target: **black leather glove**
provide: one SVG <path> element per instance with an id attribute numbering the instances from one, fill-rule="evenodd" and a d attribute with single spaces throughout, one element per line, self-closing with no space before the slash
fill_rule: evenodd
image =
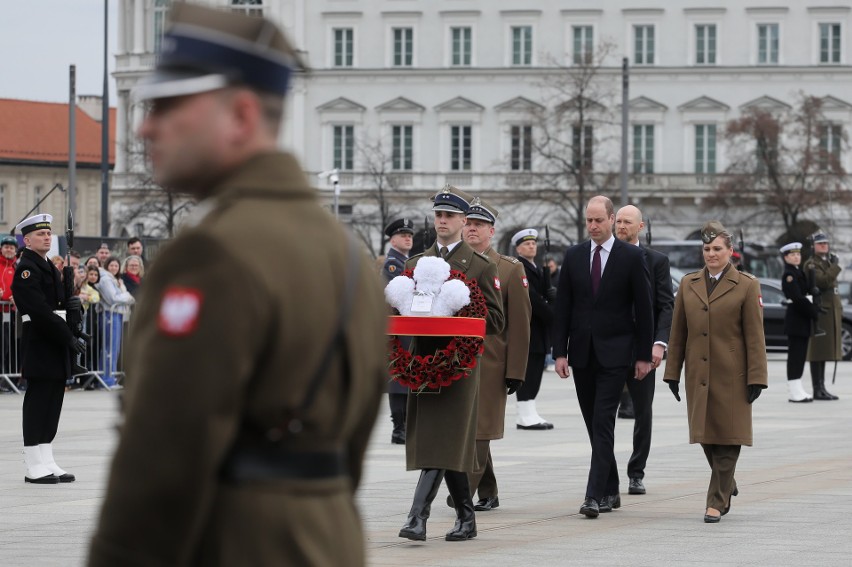
<path id="1" fill-rule="evenodd" d="M 547 300 L 551 303 L 555 302 L 557 295 L 557 290 L 555 287 L 550 287 L 546 292 L 546 296 Z"/>
<path id="2" fill-rule="evenodd" d="M 679 394 L 679 383 L 674 381 L 667 381 L 669 388 L 678 402 L 680 402 L 681 398 Z"/>
<path id="3" fill-rule="evenodd" d="M 839 264 L 839 257 L 833 253 L 829 255 L 829 260 L 831 264 Z"/>
<path id="4" fill-rule="evenodd" d="M 72 353 L 75 357 L 79 354 L 84 354 L 86 351 L 86 345 L 83 343 L 77 340 L 77 338 L 72 338 L 68 346 L 71 349 Z"/>
<path id="5" fill-rule="evenodd" d="M 515 393 L 522 385 L 523 381 L 516 379 L 506 379 L 505 382 L 507 389 L 507 395 L 511 395 Z"/>
<path id="6" fill-rule="evenodd" d="M 748 391 L 747 396 L 747 400 L 749 404 L 752 404 L 760 395 L 762 391 L 763 387 L 759 385 L 748 385 L 747 388 Z"/>

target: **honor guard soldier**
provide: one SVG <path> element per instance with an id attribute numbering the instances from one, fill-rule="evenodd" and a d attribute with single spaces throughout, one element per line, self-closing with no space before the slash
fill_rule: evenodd
<path id="1" fill-rule="evenodd" d="M 810 362 L 813 390 L 813 399 L 818 400 L 837 400 L 838 397 L 828 392 L 825 387 L 825 375 L 826 361 L 837 361 L 842 359 L 841 337 L 842 333 L 842 303 L 837 290 L 837 280 L 842 269 L 837 256 L 829 251 L 829 238 L 825 233 L 819 232 L 812 236 L 815 254 L 805 262 L 804 271 L 809 280 L 816 303 L 821 307 L 817 326 L 824 334 L 811 336 L 806 359 Z"/>
<path id="2" fill-rule="evenodd" d="M 71 356 L 85 351 L 85 346 L 77 340 L 66 322 L 67 299 L 60 272 L 47 258 L 51 245 L 51 231 L 52 215 L 38 214 L 23 221 L 15 227 L 23 236 L 25 246 L 16 270 L 12 286 L 12 292 L 22 325 L 21 351 L 22 357 L 22 378 L 28 381 L 23 404 L 23 435 L 26 466 L 25 483 L 50 484 L 75 481 L 75 476 L 61 469 L 54 460 L 52 443 L 56 435 L 64 398 L 66 381 L 71 377 Z"/>
<path id="3" fill-rule="evenodd" d="M 498 212 L 494 207 L 478 198 L 474 198 L 466 214 L 466 223 L 463 231 L 464 241 L 477 252 L 487 257 L 497 265 L 505 324 L 503 331 L 486 337 L 481 363 L 476 448 L 479 468 L 469 475 L 471 493 L 479 492 L 479 499 L 475 505 L 475 511 L 489 511 L 499 506 L 498 490 L 490 448 L 490 440 L 503 439 L 507 395 L 514 394 L 523 383 L 527 362 L 527 348 L 529 344 L 531 309 L 526 272 L 518 259 L 500 254 L 491 246 Z"/>
<path id="4" fill-rule="evenodd" d="M 477 537 L 474 507 L 467 475 L 478 469 L 476 456 L 477 412 L 479 396 L 480 365 L 478 363 L 469 376 L 435 392 L 409 393 L 407 412 L 406 465 L 408 470 L 420 469 L 421 473 L 407 520 L 398 536 L 415 540 L 426 540 L 426 521 L 430 515 L 431 505 L 444 478 L 454 503 L 457 517 L 454 527 L 446 535 L 446 541 L 462 541 Z M 501 332 L 505 324 L 496 265 L 462 240 L 462 231 L 471 197 L 454 187 L 448 185 L 432 199 L 437 241 L 423 253 L 408 260 L 405 267 L 414 269 L 421 257 L 442 257 L 452 269 L 464 273 L 468 280 L 475 280 L 482 291 L 487 309 L 486 324 L 487 336 Z M 417 337 L 413 343 L 412 354 L 431 357 L 438 349 L 446 348 L 448 337 Z"/>
<path id="5" fill-rule="evenodd" d="M 789 391 L 789 402 L 804 403 L 813 401 L 812 397 L 803 389 L 802 380 L 808 345 L 814 324 L 818 316 L 818 310 L 809 296 L 807 277 L 800 268 L 802 244 L 797 241 L 781 246 L 780 250 L 784 263 L 784 273 L 782 277 L 782 288 L 787 301 L 784 328 L 788 338 L 787 380 Z"/>
<path id="6" fill-rule="evenodd" d="M 402 218 L 393 221 L 386 226 L 384 233 L 390 240 L 390 245 L 383 268 L 383 274 L 387 282 L 402 274 L 410 251 L 413 245 L 414 225 L 412 219 Z M 392 380 L 388 387 L 389 404 L 393 428 L 391 443 L 396 444 L 405 444 L 406 435 L 405 431 L 406 407 L 408 388 Z M 404 348 L 408 348 L 410 340 L 402 339 Z"/>
<path id="7" fill-rule="evenodd" d="M 364 537 L 353 495 L 361 477 L 364 455 L 386 384 L 386 311 L 379 276 L 354 237 L 326 210 L 294 157 L 276 148 L 288 79 L 300 67 L 297 55 L 276 25 L 264 18 L 174 2 L 153 76 L 134 94 L 151 104 L 139 130 L 151 159 L 155 183 L 172 191 L 189 193 L 201 201 L 196 217 L 160 252 L 140 291 L 127 342 L 124 418 L 110 474 L 110 480 L 88 562 L 90 566 L 141 565 L 298 565 L 303 566 L 364 565 Z"/>
<path id="8" fill-rule="evenodd" d="M 517 413 L 516 428 L 527 430 L 542 430 L 553 429 L 554 425 L 538 415 L 535 401 L 539 392 L 547 354 L 551 348 L 550 329 L 553 318 L 553 308 L 555 300 L 555 290 L 549 283 L 549 277 L 544 272 L 550 268 L 536 265 L 538 230 L 527 228 L 517 232 L 512 238 L 520 262 L 524 268 L 528 282 L 528 290 L 532 309 L 531 326 L 525 381 L 516 393 L 517 401 Z"/>

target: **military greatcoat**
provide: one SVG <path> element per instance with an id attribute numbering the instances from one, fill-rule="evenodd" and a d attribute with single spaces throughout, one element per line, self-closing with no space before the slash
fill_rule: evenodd
<path id="1" fill-rule="evenodd" d="M 485 340 L 485 350 L 481 362 L 477 440 L 501 439 L 504 435 L 505 413 L 507 396 L 506 379 L 525 380 L 530 329 L 531 306 L 527 280 L 524 268 L 518 259 L 500 254 L 490 247 L 484 254 L 497 265 L 505 324 L 502 333 L 487 336 Z"/>
<path id="2" fill-rule="evenodd" d="M 825 335 L 810 337 L 807 361 L 821 361 L 842 360 L 841 336 L 842 332 L 842 302 L 837 290 L 837 278 L 842 269 L 839 263 L 817 256 L 813 256 L 806 261 L 803 267 L 803 272 L 807 275 L 810 269 L 814 268 L 814 283 L 820 290 L 820 306 L 825 309 L 826 313 L 820 313 L 818 319 L 818 327 L 825 331 Z"/>
<path id="3" fill-rule="evenodd" d="M 479 363 L 470 375 L 436 391 L 410 392 L 408 396 L 406 430 L 406 465 L 408 470 L 434 468 L 471 473 L 477 468 L 475 448 L 479 394 L 480 368 Z M 486 257 L 477 253 L 464 241 L 455 246 L 446 259 L 452 269 L 465 273 L 467 279 L 476 280 L 483 293 L 487 308 L 486 331 L 487 335 L 500 333 L 504 326 L 504 317 L 496 265 Z M 445 348 L 450 338 L 415 338 L 412 353 L 423 356 L 432 355 L 438 348 Z M 406 268 L 414 268 L 422 256 L 439 256 L 438 247 L 434 245 L 421 254 L 410 258 L 406 264 Z"/>
<path id="4" fill-rule="evenodd" d="M 102 513 L 92 547 L 90 566 L 132 565 L 297 565 L 302 566 L 363 565 L 365 556 L 361 524 L 354 501 L 368 441 L 386 381 L 386 311 L 378 275 L 366 254 L 355 253 L 360 268 L 350 284 L 355 294 L 351 314 L 343 325 L 345 343 L 327 350 L 338 325 L 351 253 L 346 230 L 324 209 L 293 156 L 271 153 L 254 157 L 220 182 L 212 193 L 211 211 L 194 227 L 185 230 L 160 253 L 142 288 L 127 344 L 125 414 Z M 319 478 L 308 475 L 243 481 L 223 480 L 220 470 L 237 438 L 255 431 L 272 440 L 284 434 L 275 449 L 286 453 L 342 451 L 345 474 Z M 285 412 L 302 404 L 310 381 L 319 370 L 324 377 L 319 396 L 303 414 L 301 431 L 292 434 L 280 431 Z"/>
<path id="5" fill-rule="evenodd" d="M 680 382 L 681 369 L 685 369 L 685 389 L 691 443 L 752 446 L 752 407 L 747 401 L 747 385 L 767 385 L 767 363 L 763 325 L 763 316 L 759 281 L 753 275 L 728 268 L 708 299 L 707 290 L 707 268 L 684 276 L 676 296 L 664 380 Z"/>

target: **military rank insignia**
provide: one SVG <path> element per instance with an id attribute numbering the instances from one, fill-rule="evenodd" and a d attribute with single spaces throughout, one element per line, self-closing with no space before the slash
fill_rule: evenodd
<path id="1" fill-rule="evenodd" d="M 389 267 L 388 265 L 388 270 L 390 273 L 394 273 L 397 269 L 395 265 L 390 265 Z"/>
<path id="2" fill-rule="evenodd" d="M 191 335 L 196 329 L 201 309 L 203 296 L 199 290 L 191 288 L 169 287 L 164 294 L 161 303 L 158 318 L 158 329 L 166 335 L 177 337 Z"/>
<path id="3" fill-rule="evenodd" d="M 27 279 L 30 277 L 31 273 L 29 270 L 23 270 L 21 273 L 21 278 L 23 279 Z"/>
<path id="4" fill-rule="evenodd" d="M 786 277 L 786 281 L 789 283 L 793 281 L 793 279 L 794 279 L 792 275 L 788 274 Z"/>

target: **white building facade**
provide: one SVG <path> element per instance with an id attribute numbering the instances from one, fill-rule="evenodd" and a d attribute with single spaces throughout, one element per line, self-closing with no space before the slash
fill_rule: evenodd
<path id="1" fill-rule="evenodd" d="M 281 144 L 296 153 L 310 175 L 336 168 L 341 172 L 341 204 L 354 217 L 369 214 L 378 170 L 389 186 L 393 212 L 422 216 L 428 213 L 428 195 L 449 183 L 499 203 L 498 231 L 509 234 L 525 226 L 555 225 L 566 240 L 574 236 L 565 212 L 535 202 L 538 160 L 528 141 L 536 135 L 532 113 L 552 103 L 543 85 L 557 73 L 570 73 L 584 53 L 597 53 L 604 43 L 610 47 L 598 80 L 609 91 L 614 124 L 594 134 L 594 150 L 588 150 L 595 175 L 614 178 L 605 192 L 619 203 L 621 58 L 629 58 L 629 196 L 654 222 L 654 237 L 682 238 L 712 215 L 737 228 L 748 223 L 748 238 L 769 240 L 784 230 L 779 219 L 754 215 L 762 203 L 743 194 L 742 206 L 711 211 L 706 204 L 729 160 L 723 137 L 725 123 L 752 106 L 783 112 L 795 106 L 800 94 L 824 98 L 824 113 L 840 134 L 852 129 L 852 6 L 845 0 L 684 0 L 665 2 L 634 0 L 486 0 L 214 0 L 210 4 L 261 13 L 281 23 L 312 70 L 298 78 L 289 97 Z M 131 129 L 141 120 L 141 111 L 128 97 L 131 87 L 152 68 L 168 2 L 164 0 L 121 0 L 116 74 L 119 92 L 115 202 L 132 193 L 134 166 Z M 827 206 L 811 212 L 816 222 L 850 247 L 852 224 L 844 208 Z M 832 138 L 844 168 L 852 167 L 842 134 Z M 324 180 L 316 183 L 331 192 Z"/>

